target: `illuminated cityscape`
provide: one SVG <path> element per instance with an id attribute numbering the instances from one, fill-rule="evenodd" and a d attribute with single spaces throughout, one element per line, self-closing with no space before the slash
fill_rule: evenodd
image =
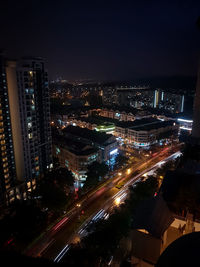
<path id="1" fill-rule="evenodd" d="M 196 1 L 125 1 L 92 2 L 88 1 L 69 2 L 37 1 L 2 1 L 0 12 L 1 29 L 0 70 L 0 262 L 1 266 L 20 266 L 143 267 L 198 266 L 198 257 L 200 222 L 200 70 L 199 63 L 200 19 L 199 15 L 200 3 Z"/>

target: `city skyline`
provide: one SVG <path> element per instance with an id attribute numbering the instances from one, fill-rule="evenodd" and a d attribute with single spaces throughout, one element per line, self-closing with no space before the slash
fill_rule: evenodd
<path id="1" fill-rule="evenodd" d="M 194 248 L 199 247 L 200 215 L 200 73 L 199 51 L 200 1 L 160 1 L 156 0 L 124 1 L 63 1 L 43 0 L 17 1 L 7 0 L 2 3 L 0 10 L 1 36 L 0 59 L 0 247 L 1 263 L 6 261 L 6 266 L 56 266 L 107 267 L 105 266 L 147 267 L 180 266 L 182 261 L 188 266 L 194 266 L 198 253 Z"/>
<path id="2" fill-rule="evenodd" d="M 153 1 L 149 3 L 145 1 L 133 2 L 110 1 L 97 4 L 87 1 L 83 3 L 79 2 L 74 3 L 61 1 L 58 6 L 52 1 L 31 1 L 27 2 L 22 1 L 20 6 L 17 2 L 11 1 L 2 3 L 0 21 L 4 26 L 1 30 L 1 48 L 5 49 L 8 56 L 15 58 L 32 55 L 41 56 L 48 59 L 48 67 L 50 80 L 60 75 L 69 80 L 84 79 L 109 80 L 127 80 L 144 77 L 180 75 L 195 76 L 198 63 L 199 34 L 196 25 L 200 4 L 196 1 L 183 1 L 163 2 Z"/>

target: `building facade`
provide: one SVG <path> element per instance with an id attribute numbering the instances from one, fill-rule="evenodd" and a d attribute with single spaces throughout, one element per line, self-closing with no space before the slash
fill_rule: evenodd
<path id="1" fill-rule="evenodd" d="M 184 95 L 180 94 L 178 94 L 162 90 L 156 89 L 154 95 L 154 108 L 157 108 L 164 109 L 172 113 L 182 113 L 184 110 L 184 105 L 185 99 Z"/>
<path id="2" fill-rule="evenodd" d="M 96 148 L 100 151 L 100 162 L 104 162 L 108 164 L 109 165 L 111 164 L 112 160 L 118 152 L 118 145 L 116 139 L 113 135 L 104 133 L 105 132 L 99 132 L 95 130 L 88 130 L 87 128 L 83 128 L 72 126 L 68 126 L 64 131 L 64 135 L 72 138 L 75 140 L 79 140 L 84 143 Z"/>
<path id="3" fill-rule="evenodd" d="M 11 126 L 11 121 L 9 103 L 8 89 L 7 85 L 6 68 L 6 63 L 4 57 L 0 55 L 0 177 L 1 175 L 0 184 L 0 206 L 3 204 L 8 203 L 12 201 L 16 198 L 17 192 L 16 187 L 15 189 L 16 183 L 16 173 L 15 166 L 14 151 Z"/>
<path id="4" fill-rule="evenodd" d="M 52 167 L 52 144 L 50 122 L 50 103 L 48 83 L 48 75 L 44 65 L 44 61 L 40 58 L 28 58 L 16 62 L 8 60 L 6 70 L 11 116 L 11 122 L 13 137 L 14 148 L 16 168 L 17 179 L 22 182 L 25 182 L 27 191 L 31 191 L 35 188 L 38 177 L 44 174 L 46 170 Z"/>
<path id="5" fill-rule="evenodd" d="M 96 161 L 100 162 L 100 155 L 99 150 L 93 147 L 83 143 L 75 141 L 69 138 L 59 138 L 59 140 L 55 140 L 54 143 L 53 148 L 53 152 L 54 156 L 58 158 L 59 162 L 62 167 L 66 167 L 71 171 L 74 176 L 76 181 L 79 182 L 83 182 L 86 180 L 87 176 L 88 166 L 94 162 Z"/>
<path id="6" fill-rule="evenodd" d="M 135 120 L 133 123 L 129 122 L 121 123 L 123 124 L 117 126 L 115 130 L 115 136 L 126 140 L 129 144 L 134 146 L 137 147 L 148 147 L 162 139 L 164 139 L 168 138 L 173 134 L 178 132 L 178 126 L 175 122 L 170 120 L 166 121 L 162 121 L 155 119 L 144 119 L 142 120 Z"/>

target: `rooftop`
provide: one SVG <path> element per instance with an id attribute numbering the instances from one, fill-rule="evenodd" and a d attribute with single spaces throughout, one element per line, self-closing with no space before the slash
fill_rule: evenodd
<path id="1" fill-rule="evenodd" d="M 133 121 L 118 121 L 116 126 L 124 128 L 128 128 L 139 127 L 139 126 L 148 124 L 160 121 L 158 119 L 152 118 L 145 118 L 143 119 L 137 119 Z"/>
<path id="2" fill-rule="evenodd" d="M 117 123 L 116 126 L 124 128 L 127 128 L 139 131 L 144 131 L 148 130 L 157 129 L 163 127 L 167 127 L 165 126 L 171 125 L 175 122 L 171 120 L 167 121 L 163 121 L 153 118 L 145 118 L 143 119 L 138 119 L 134 121 L 120 122 Z"/>
<path id="3" fill-rule="evenodd" d="M 169 209 L 166 203 L 160 194 L 155 198 L 149 199 L 142 202 L 136 210 L 135 217 L 135 218 L 132 224 L 133 229 L 145 229 L 155 237 L 160 238 L 168 228 L 170 226 L 174 219 L 172 212 Z"/>
<path id="4" fill-rule="evenodd" d="M 141 112 L 141 109 L 137 109 L 132 107 L 122 106 L 115 105 L 115 107 L 113 104 L 112 108 L 109 106 L 105 106 L 101 109 L 106 109 L 112 111 L 110 110 L 115 111 L 124 112 L 128 113 L 132 113 L 134 115 L 138 113 L 140 110 Z"/>
<path id="5" fill-rule="evenodd" d="M 98 132 L 94 130 L 90 130 L 86 128 L 77 127 L 73 126 L 69 125 L 71 126 L 69 126 L 63 130 L 63 133 L 68 135 L 72 135 L 85 139 L 89 140 L 95 143 L 102 144 L 103 144 L 107 141 L 112 137 L 114 137 L 110 134 L 107 134 L 102 132 Z"/>
<path id="6" fill-rule="evenodd" d="M 76 155 L 79 156 L 89 155 L 94 153 L 98 151 L 98 149 L 92 147 L 80 141 L 77 141 L 69 137 L 63 136 L 59 136 L 59 139 L 58 137 L 54 140 L 55 144 L 60 144 L 58 145 L 67 149 L 67 150 Z"/>
<path id="7" fill-rule="evenodd" d="M 115 121 L 116 124 L 116 120 L 107 120 L 107 117 L 105 120 L 103 117 L 97 116 L 92 116 L 88 117 L 81 117 L 76 120 L 79 120 L 93 124 L 100 125 L 109 126 L 113 126 Z"/>
<path id="8" fill-rule="evenodd" d="M 163 127 L 172 126 L 174 122 L 174 121 L 171 120 L 167 121 L 162 121 L 158 120 L 158 121 L 147 123 L 148 124 L 139 125 L 131 127 L 129 128 L 139 131 L 145 131 L 149 130 L 158 129 Z"/>

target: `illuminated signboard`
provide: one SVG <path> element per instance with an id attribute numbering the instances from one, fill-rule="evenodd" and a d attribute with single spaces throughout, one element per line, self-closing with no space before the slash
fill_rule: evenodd
<path id="1" fill-rule="evenodd" d="M 111 151 L 110 150 L 110 155 L 114 155 L 114 154 L 118 153 L 118 149 L 117 148 L 115 149 Z"/>

